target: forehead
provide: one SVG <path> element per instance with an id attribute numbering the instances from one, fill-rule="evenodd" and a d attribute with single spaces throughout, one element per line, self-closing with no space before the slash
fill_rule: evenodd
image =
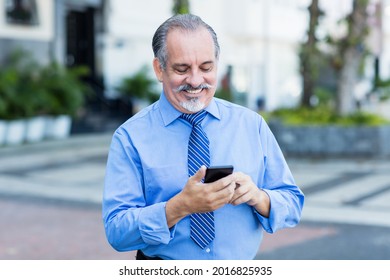
<path id="1" fill-rule="evenodd" d="M 191 30 L 175 29 L 169 31 L 167 35 L 167 44 L 168 60 L 189 60 L 193 59 L 202 60 L 215 60 L 215 49 L 213 40 L 211 35 L 207 29 L 203 27 L 199 27 L 199 28 L 195 30 Z"/>

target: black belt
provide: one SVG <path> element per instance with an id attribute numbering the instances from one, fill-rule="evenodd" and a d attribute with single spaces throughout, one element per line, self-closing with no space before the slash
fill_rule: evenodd
<path id="1" fill-rule="evenodd" d="M 156 257 L 151 257 L 147 256 L 140 250 L 138 250 L 136 256 L 136 260 L 163 260 L 162 258 Z"/>

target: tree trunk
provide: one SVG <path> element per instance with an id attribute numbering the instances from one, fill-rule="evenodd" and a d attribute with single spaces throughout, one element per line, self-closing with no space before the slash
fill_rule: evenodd
<path id="1" fill-rule="evenodd" d="M 311 98 L 314 92 L 315 84 L 317 79 L 318 71 L 318 65 L 316 65 L 317 58 L 318 54 L 317 44 L 318 40 L 316 37 L 316 29 L 319 23 L 319 19 L 323 12 L 319 8 L 319 0 L 313 0 L 308 8 L 310 17 L 309 22 L 309 27 L 307 33 L 307 38 L 306 42 L 302 44 L 301 49 L 300 57 L 301 65 L 301 70 L 303 87 L 303 91 L 301 101 L 301 106 L 310 107 L 311 105 Z"/>
<path id="2" fill-rule="evenodd" d="M 358 77 L 357 70 L 360 66 L 360 53 L 353 49 L 349 49 L 344 53 L 345 62 L 344 67 L 342 67 L 338 73 L 337 90 L 337 103 L 336 109 L 338 114 L 343 115 L 347 115 L 353 113 L 357 107 L 354 95 L 354 90 L 357 83 L 359 79 Z"/>
<path id="3" fill-rule="evenodd" d="M 342 62 L 338 70 L 337 93 L 337 104 L 336 108 L 339 115 L 347 115 L 354 112 L 356 109 L 356 102 L 354 94 L 355 87 L 359 79 L 361 72 L 361 65 L 363 65 L 366 51 L 364 44 L 368 33 L 368 25 L 367 18 L 368 20 L 367 7 L 370 0 L 354 0 L 352 13 L 348 16 L 348 35 L 341 41 L 340 52 L 340 57 Z"/>

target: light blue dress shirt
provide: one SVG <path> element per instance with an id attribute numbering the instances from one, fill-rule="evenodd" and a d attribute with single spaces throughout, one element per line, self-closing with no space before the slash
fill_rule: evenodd
<path id="1" fill-rule="evenodd" d="M 108 241 L 117 251 L 125 251 L 141 249 L 147 256 L 158 256 L 164 259 L 253 259 L 256 255 L 263 237 L 263 229 L 270 233 L 286 227 L 293 227 L 299 222 L 304 201 L 304 195 L 297 186 L 275 139 L 264 119 L 257 113 L 245 108 L 220 99 L 214 98 L 206 109 L 208 113 L 202 124 L 210 142 L 211 165 L 234 165 L 234 171 L 240 171 L 248 174 L 257 185 L 268 193 L 271 203 L 270 218 L 263 217 L 247 204 L 235 206 L 229 204 L 215 211 L 215 238 L 208 248 L 203 250 L 190 239 L 190 219 L 188 215 L 171 228 L 167 226 L 165 207 L 167 201 L 182 190 L 188 179 L 187 154 L 188 142 L 192 127 L 184 120 L 178 117 L 182 114 L 173 107 L 162 93 L 160 100 L 133 116 L 116 130 L 113 136 L 107 163 L 103 201 L 103 220 Z"/>

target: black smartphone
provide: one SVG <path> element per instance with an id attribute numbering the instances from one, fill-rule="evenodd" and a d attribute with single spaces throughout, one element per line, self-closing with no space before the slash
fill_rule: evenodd
<path id="1" fill-rule="evenodd" d="M 206 173 L 204 180 L 205 183 L 210 183 L 218 180 L 231 174 L 232 174 L 233 170 L 233 166 L 231 165 L 227 165 L 225 166 L 212 166 L 207 168 Z"/>

